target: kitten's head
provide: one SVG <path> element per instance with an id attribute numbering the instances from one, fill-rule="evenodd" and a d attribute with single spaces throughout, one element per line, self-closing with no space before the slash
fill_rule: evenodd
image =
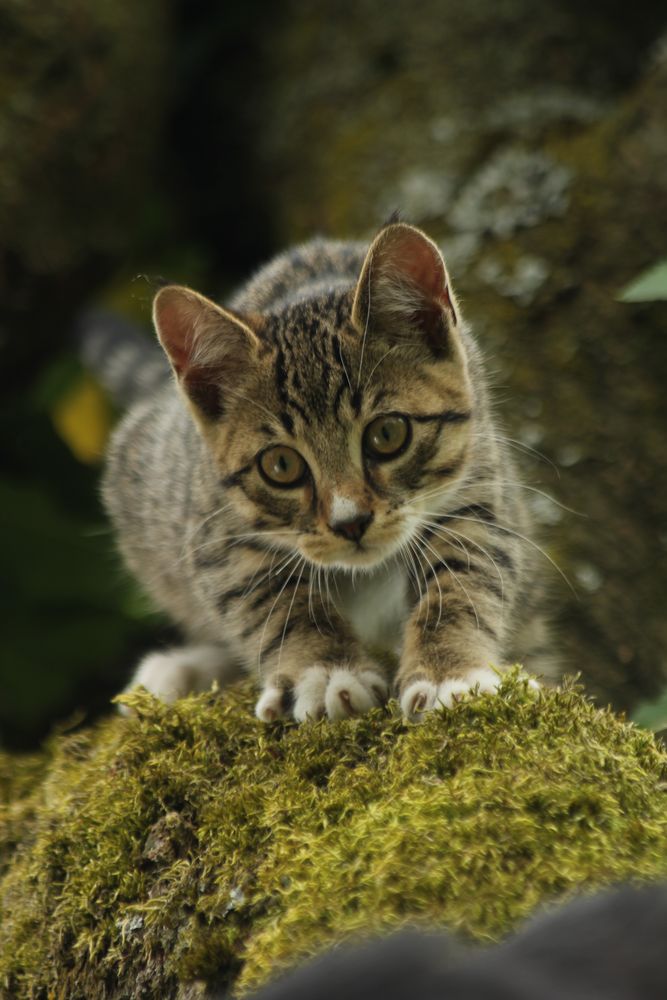
<path id="1" fill-rule="evenodd" d="M 272 314 L 233 314 L 188 289 L 169 285 L 157 294 L 154 312 L 157 331 L 232 501 L 259 534 L 286 549 L 296 550 L 318 565 L 368 569 L 384 561 L 406 544 L 426 511 L 438 510 L 459 482 L 467 462 L 471 431 L 472 393 L 460 331 L 459 313 L 438 247 L 419 230 L 401 223 L 386 226 L 373 242 L 355 281 L 291 300 Z"/>

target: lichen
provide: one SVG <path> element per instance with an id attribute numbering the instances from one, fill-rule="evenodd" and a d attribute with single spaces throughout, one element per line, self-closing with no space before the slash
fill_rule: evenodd
<path id="1" fill-rule="evenodd" d="M 667 875 L 667 808 L 662 781 L 667 760 L 650 735 L 589 704 L 572 685 L 535 696 L 516 673 L 504 682 L 498 696 L 479 695 L 447 712 L 434 712 L 422 726 L 406 726 L 394 704 L 353 722 L 263 726 L 252 716 L 253 691 L 246 682 L 218 697 L 208 693 L 165 706 L 142 692 L 130 696 L 135 718 L 108 720 L 91 729 L 55 738 L 42 783 L 33 762 L 2 815 L 7 866 L 0 888 L 0 984 L 12 998 L 57 996 L 115 998 L 137 994 L 138 983 L 150 984 L 151 995 L 181 998 L 194 980 L 236 985 L 240 993 L 305 955 L 354 933 L 417 923 L 450 927 L 481 942 L 499 938 L 543 901 L 579 888 Z"/>
<path id="2" fill-rule="evenodd" d="M 549 276 L 549 266 L 543 259 L 532 255 L 525 254 L 515 259 L 509 267 L 500 259 L 494 256 L 486 256 L 478 263 L 478 272 L 481 279 L 491 286 L 502 295 L 513 299 L 521 306 L 530 305 Z"/>
<path id="3" fill-rule="evenodd" d="M 451 209 L 449 220 L 456 230 L 489 233 L 501 238 L 507 238 L 519 229 L 535 226 L 543 220 L 561 216 L 565 213 L 569 202 L 568 192 L 573 176 L 572 170 L 544 153 L 513 146 L 509 146 L 496 152 L 467 183 Z"/>

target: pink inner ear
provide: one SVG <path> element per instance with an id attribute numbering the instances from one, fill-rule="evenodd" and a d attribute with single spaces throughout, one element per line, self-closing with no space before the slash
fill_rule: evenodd
<path id="1" fill-rule="evenodd" d="M 400 269 L 423 294 L 425 298 L 439 303 L 451 312 L 456 323 L 456 315 L 450 295 L 445 271 L 441 258 L 431 245 L 417 233 L 402 233 L 393 241 L 393 245 L 388 251 L 388 255 Z"/>
<path id="2" fill-rule="evenodd" d="M 193 324 L 195 311 L 184 298 L 182 293 L 176 291 L 172 294 L 166 292 L 161 295 L 156 306 L 156 321 L 162 343 L 171 360 L 175 370 L 180 376 L 188 368 L 193 346 Z"/>

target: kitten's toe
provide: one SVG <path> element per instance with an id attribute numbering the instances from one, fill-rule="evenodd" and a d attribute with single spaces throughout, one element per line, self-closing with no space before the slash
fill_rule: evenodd
<path id="1" fill-rule="evenodd" d="M 451 708 L 459 701 L 471 692 L 488 693 L 494 693 L 502 681 L 502 676 L 494 671 L 487 668 L 480 668 L 469 671 L 463 678 L 454 678 L 443 681 L 438 687 L 437 694 L 437 701 L 446 708 Z"/>
<path id="2" fill-rule="evenodd" d="M 424 715 L 434 707 L 438 691 L 436 685 L 426 680 L 419 680 L 407 686 L 402 695 L 400 701 L 403 713 L 409 720 L 414 722 L 421 721 Z"/>
<path id="3" fill-rule="evenodd" d="M 266 723 L 270 723 L 280 718 L 285 715 L 285 692 L 282 688 L 270 683 L 265 686 L 255 706 L 255 714 L 259 720 Z"/>
<path id="4" fill-rule="evenodd" d="M 337 668 L 331 673 L 326 690 L 325 699 L 326 715 L 333 720 L 343 719 L 366 713 L 371 709 L 384 703 L 388 693 L 388 687 L 385 680 L 380 674 L 373 671 L 364 671 L 357 673 L 347 668 Z"/>
<path id="5" fill-rule="evenodd" d="M 307 669 L 295 685 L 294 696 L 293 716 L 296 721 L 302 722 L 308 719 L 313 720 L 321 718 L 325 712 L 325 695 L 328 679 L 327 670 L 321 666 L 314 666 Z"/>

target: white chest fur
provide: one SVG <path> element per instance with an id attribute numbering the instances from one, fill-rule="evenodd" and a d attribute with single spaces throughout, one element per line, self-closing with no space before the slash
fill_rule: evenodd
<path id="1" fill-rule="evenodd" d="M 371 573 L 359 573 L 355 575 L 339 574 L 332 589 L 332 596 L 340 612 L 349 623 L 362 643 L 396 653 L 401 650 L 403 630 L 408 611 L 408 583 L 404 570 L 398 563 L 392 561 L 385 566 Z"/>

